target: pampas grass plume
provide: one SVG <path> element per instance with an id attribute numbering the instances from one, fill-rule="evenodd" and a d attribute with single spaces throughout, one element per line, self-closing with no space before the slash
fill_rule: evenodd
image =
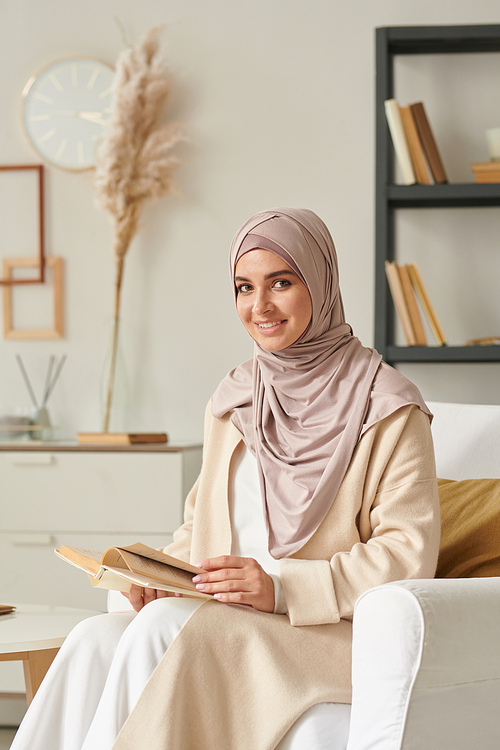
<path id="1" fill-rule="evenodd" d="M 164 60 L 159 51 L 160 28 L 152 28 L 137 46 L 125 49 L 117 59 L 113 110 L 106 132 L 99 146 L 94 181 L 97 203 L 111 214 L 113 228 L 113 248 L 116 264 L 115 296 L 113 338 L 104 423 L 104 431 L 108 432 L 113 390 L 124 261 L 131 242 L 138 229 L 138 224 L 145 202 L 177 192 L 172 173 L 181 163 L 171 152 L 182 137 L 181 127 L 174 123 L 160 123 L 171 88 L 171 83 L 166 73 Z"/>

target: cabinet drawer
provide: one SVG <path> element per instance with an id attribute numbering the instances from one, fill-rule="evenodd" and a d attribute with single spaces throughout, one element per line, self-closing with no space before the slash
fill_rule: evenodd
<path id="1" fill-rule="evenodd" d="M 184 500 L 197 469 L 191 455 L 186 462 L 183 452 L 157 453 L 107 452 L 12 452 L 0 452 L 0 487 L 2 510 L 0 521 L 0 531 L 30 531 L 121 532 L 146 533 L 156 530 L 162 533 L 173 532 L 182 522 Z"/>

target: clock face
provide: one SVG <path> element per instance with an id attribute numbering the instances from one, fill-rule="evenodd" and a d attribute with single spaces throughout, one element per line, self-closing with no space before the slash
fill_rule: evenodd
<path id="1" fill-rule="evenodd" d="M 71 58 L 54 62 L 28 81 L 23 92 L 23 124 L 29 141 L 41 157 L 52 165 L 69 170 L 82 170 L 94 167 L 96 142 L 102 135 L 111 111 L 112 89 L 114 77 L 114 70 L 102 62 L 84 58 Z"/>

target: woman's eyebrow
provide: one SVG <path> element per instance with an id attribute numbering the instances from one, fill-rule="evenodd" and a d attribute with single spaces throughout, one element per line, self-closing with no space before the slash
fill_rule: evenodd
<path id="1" fill-rule="evenodd" d="M 263 278 L 267 279 L 265 280 L 285 275 L 296 276 L 296 275 L 292 270 L 288 269 L 284 269 L 279 271 L 268 274 Z M 241 276 L 236 276 L 234 280 L 240 282 L 247 282 L 250 280 Z"/>

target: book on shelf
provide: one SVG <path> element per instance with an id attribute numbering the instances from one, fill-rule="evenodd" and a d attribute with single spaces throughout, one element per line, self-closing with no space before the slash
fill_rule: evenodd
<path id="1" fill-rule="evenodd" d="M 427 292 L 416 264 L 408 264 L 407 269 L 417 296 L 424 312 L 430 327 L 438 345 L 442 346 L 447 344 L 445 336 Z"/>
<path id="2" fill-rule="evenodd" d="M 414 289 L 407 265 L 398 266 L 398 268 L 401 284 L 412 327 L 415 340 L 417 346 L 427 346 L 427 341 L 423 324 L 420 314 Z"/>
<path id="3" fill-rule="evenodd" d="M 151 588 L 181 594 L 188 597 L 211 599 L 212 595 L 198 591 L 192 581 L 193 576 L 200 573 L 200 569 L 190 564 L 141 543 L 137 543 L 126 547 L 110 547 L 104 552 L 88 549 L 63 545 L 58 550 L 54 550 L 57 556 L 87 573 L 93 586 L 99 588 L 128 592 L 133 584 L 146 588 Z"/>
<path id="4" fill-rule="evenodd" d="M 389 99 L 384 102 L 386 117 L 396 155 L 397 160 L 400 167 L 404 184 L 409 185 L 416 183 L 415 173 L 413 167 L 409 146 L 406 138 L 399 106 L 395 99 Z"/>
<path id="5" fill-rule="evenodd" d="M 441 157 L 426 112 L 425 108 L 422 102 L 419 102 L 409 105 L 409 107 L 414 119 L 421 144 L 434 181 L 437 184 L 448 183 L 447 177 Z"/>
<path id="6" fill-rule="evenodd" d="M 394 262 L 385 261 L 386 274 L 396 311 L 402 326 L 404 335 L 408 346 L 413 346 L 417 343 L 402 285 L 397 264 Z"/>
<path id="7" fill-rule="evenodd" d="M 78 442 L 82 444 L 120 445 L 163 443 L 168 443 L 168 437 L 166 433 L 115 433 L 99 432 L 95 433 L 85 432 L 79 432 L 77 436 Z"/>
<path id="8" fill-rule="evenodd" d="M 447 345 L 445 337 L 419 272 L 416 264 L 410 264 L 399 266 L 394 262 L 385 261 L 386 273 L 395 308 L 408 346 L 427 346 L 425 331 L 417 300 L 420 304 L 438 345 Z"/>
<path id="9" fill-rule="evenodd" d="M 495 183 L 500 182 L 500 161 L 490 161 L 486 162 L 477 162 L 470 164 L 474 173 L 476 183 Z"/>
<path id="10" fill-rule="evenodd" d="M 466 341 L 465 346 L 490 346 L 494 345 L 496 346 L 500 345 L 500 336 L 492 336 L 488 337 L 483 337 L 478 339 L 474 339 Z"/>
<path id="11" fill-rule="evenodd" d="M 400 107 L 401 118 L 404 131 L 407 141 L 414 170 L 417 184 L 430 184 L 430 178 L 422 144 L 419 137 L 416 124 L 413 115 L 409 106 Z"/>

